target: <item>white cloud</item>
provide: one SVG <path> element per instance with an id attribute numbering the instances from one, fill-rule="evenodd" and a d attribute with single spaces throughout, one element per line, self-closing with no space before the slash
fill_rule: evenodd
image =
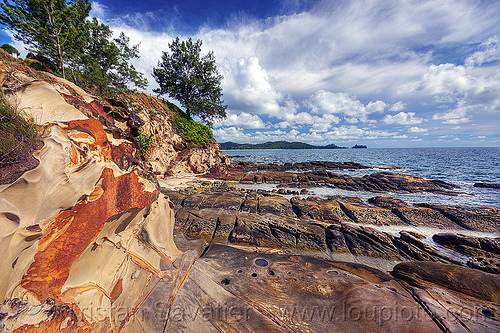
<path id="1" fill-rule="evenodd" d="M 470 81 L 465 72 L 465 67 L 461 66 L 456 66 L 447 62 L 446 64 L 435 65 L 431 65 L 422 78 L 422 80 L 416 90 L 431 95 L 450 95 L 465 92 L 470 86 Z"/>
<path id="2" fill-rule="evenodd" d="M 409 129 L 409 132 L 414 133 L 424 133 L 428 132 L 428 129 L 421 128 L 414 126 Z"/>
<path id="3" fill-rule="evenodd" d="M 271 85 L 271 80 L 266 70 L 259 65 L 259 59 L 253 56 L 246 59 L 241 57 L 237 62 L 237 66 L 235 72 L 229 80 L 234 79 L 234 87 L 230 90 L 228 90 L 229 94 L 233 96 L 233 108 L 245 110 L 255 113 L 260 114 L 277 115 L 280 110 L 280 103 L 284 97 Z"/>
<path id="4" fill-rule="evenodd" d="M 400 112 L 394 116 L 390 115 L 386 115 L 383 119 L 384 123 L 389 124 L 408 125 L 419 124 L 423 122 L 422 118 L 415 117 L 415 112 Z"/>
<path id="5" fill-rule="evenodd" d="M 243 112 L 238 114 L 228 114 L 226 119 L 220 122 L 214 123 L 214 126 L 218 127 L 225 126 L 236 126 L 249 129 L 259 129 L 267 127 L 258 115 L 253 115 L 249 113 Z"/>
<path id="6" fill-rule="evenodd" d="M 387 104 L 379 100 L 374 102 L 369 102 L 366 106 L 358 100 L 344 92 L 333 92 L 322 90 L 321 89 L 304 101 L 304 105 L 310 109 L 312 113 L 319 114 L 341 114 L 344 116 L 344 120 L 350 123 L 364 122 L 368 122 L 368 114 L 375 113 L 383 112 L 387 108 Z"/>
<path id="7" fill-rule="evenodd" d="M 498 36 L 493 36 L 479 46 L 480 50 L 472 54 L 471 56 L 467 57 L 464 63 L 466 67 L 480 66 L 484 63 L 500 60 L 500 40 Z"/>
<path id="8" fill-rule="evenodd" d="M 108 7 L 105 5 L 101 3 L 96 1 L 92 1 L 91 4 L 92 8 L 90 12 L 90 17 L 95 17 L 103 19 L 104 18 L 107 16 Z"/>
<path id="9" fill-rule="evenodd" d="M 467 114 L 467 108 L 465 107 L 457 107 L 457 108 L 449 111 L 445 113 L 437 114 L 436 113 L 433 117 L 434 120 L 441 120 L 445 124 L 455 124 L 466 123 L 470 121 L 471 120 L 471 116 Z"/>
<path id="10" fill-rule="evenodd" d="M 405 109 L 407 104 L 405 102 L 399 101 L 395 103 L 389 108 L 389 111 L 393 112 L 397 112 L 401 111 Z"/>
<path id="11" fill-rule="evenodd" d="M 428 119 L 454 124 L 490 119 L 498 119 L 500 108 L 500 67 L 497 63 L 500 31 L 497 20 L 500 13 L 500 2 L 490 2 L 485 6 L 472 0 L 369 0 L 316 2 L 311 11 L 259 20 L 231 21 L 226 27 L 214 29 L 207 25 L 192 36 L 179 36 L 183 39 L 190 37 L 203 39 L 203 52 L 213 50 L 219 69 L 224 76 L 223 86 L 229 117 L 219 130 L 246 140 L 284 137 L 299 131 L 294 137 L 310 140 L 332 140 L 336 138 L 384 138 L 389 131 L 383 131 L 379 126 L 392 125 L 417 125 Z M 146 31 L 146 20 L 161 20 L 146 13 L 140 17 L 132 14 L 123 19 L 110 21 L 112 29 L 118 32 L 122 30 L 130 37 L 133 44 L 140 42 L 141 58 L 133 63 L 141 72 L 150 73 L 175 34 L 175 25 L 165 21 L 163 32 Z M 476 45 L 483 42 L 475 52 L 459 55 L 440 64 L 436 59 L 443 56 L 442 51 L 461 52 L 463 45 Z M 244 128 L 264 130 L 266 126 L 282 130 L 282 134 L 263 131 L 252 136 Z M 109 14 L 98 2 L 95 12 L 105 16 Z M 409 128 L 409 133 L 428 133 L 416 126 Z M 463 67 L 456 64 L 458 58 L 466 60 Z M 391 115 L 382 115 L 388 111 L 396 113 Z M 151 89 L 155 86 L 154 81 L 150 79 Z"/>
<path id="12" fill-rule="evenodd" d="M 409 137 L 406 135 L 395 135 L 397 136 L 393 136 L 392 138 L 397 139 L 405 139 Z"/>

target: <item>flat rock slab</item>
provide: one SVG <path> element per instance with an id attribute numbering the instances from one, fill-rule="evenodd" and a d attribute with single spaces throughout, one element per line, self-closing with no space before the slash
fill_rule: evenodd
<path id="1" fill-rule="evenodd" d="M 431 314 L 443 331 L 448 332 L 500 332 L 500 276 L 483 272 L 478 270 L 460 266 L 429 262 L 409 262 L 399 264 L 394 267 L 393 275 L 399 279 L 404 280 L 408 284 L 402 283 L 410 290 L 417 301 Z"/>
<path id="2" fill-rule="evenodd" d="M 262 251 L 257 252 L 242 248 L 220 245 L 213 245 L 202 258 L 195 263 L 189 279 L 172 308 L 180 312 L 189 311 L 189 316 L 170 317 L 166 326 L 168 331 L 182 330 L 188 332 L 214 331 L 235 332 L 410 332 L 441 332 L 439 328 L 427 314 L 399 284 L 396 280 L 386 273 L 360 264 L 333 262 L 316 258 L 293 255 L 285 255 Z M 204 311 L 206 317 L 187 323 L 187 319 L 191 319 L 197 310 L 199 315 Z"/>

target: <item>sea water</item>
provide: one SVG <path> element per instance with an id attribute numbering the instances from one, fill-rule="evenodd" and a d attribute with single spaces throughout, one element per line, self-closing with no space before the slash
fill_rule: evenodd
<path id="1" fill-rule="evenodd" d="M 221 152 L 232 156 L 231 160 L 251 161 L 257 163 L 288 163 L 315 161 L 356 162 L 370 167 L 370 169 L 350 171 L 344 170 L 335 172 L 341 174 L 348 174 L 352 176 L 359 176 L 382 171 L 380 167 L 386 168 L 394 166 L 403 168 L 393 172 L 408 174 L 429 179 L 442 180 L 462 187 L 456 191 L 466 193 L 455 197 L 423 193 L 414 194 L 376 193 L 343 190 L 332 188 L 313 188 L 312 192 L 316 195 L 324 196 L 329 195 L 346 195 L 357 196 L 365 199 L 378 195 L 384 195 L 396 197 L 411 203 L 424 202 L 430 202 L 450 204 L 460 204 L 476 206 L 486 206 L 500 208 L 500 189 L 473 187 L 474 183 L 481 182 L 500 183 L 500 147 L 494 147 L 476 148 L 455 147 L 451 148 L 395 148 L 339 149 L 305 149 L 255 150 L 230 150 Z"/>

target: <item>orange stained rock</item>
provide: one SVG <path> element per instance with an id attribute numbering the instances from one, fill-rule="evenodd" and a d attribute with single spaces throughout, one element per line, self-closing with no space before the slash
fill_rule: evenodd
<path id="1" fill-rule="evenodd" d="M 49 297 L 59 302 L 61 289 L 68 277 L 72 265 L 84 251 L 96 238 L 108 218 L 114 215 L 123 213 L 132 208 L 144 208 L 157 199 L 158 191 L 148 192 L 144 190 L 144 186 L 136 173 L 128 173 L 114 178 L 112 169 L 104 168 L 98 183 L 103 192 L 97 199 L 95 194 L 91 200 L 84 200 L 70 209 L 60 212 L 52 224 L 40 240 L 38 250 L 34 257 L 34 261 L 28 269 L 21 282 L 21 286 L 32 293 L 42 302 Z"/>
<path id="2" fill-rule="evenodd" d="M 85 119 L 83 120 L 76 120 L 68 122 L 68 129 L 80 129 L 90 134 L 95 140 L 95 142 L 89 144 L 91 149 L 92 150 L 96 150 L 97 146 L 100 148 L 99 155 L 103 155 L 107 159 L 115 162 L 121 167 L 128 167 L 132 159 L 133 151 L 133 146 L 123 143 L 117 146 L 111 144 L 109 141 L 101 123 L 95 119 Z"/>

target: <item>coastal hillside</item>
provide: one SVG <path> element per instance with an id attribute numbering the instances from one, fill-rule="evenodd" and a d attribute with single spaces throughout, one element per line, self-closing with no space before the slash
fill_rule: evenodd
<path id="1" fill-rule="evenodd" d="M 64 121 L 76 119 L 95 119 L 100 121 L 109 137 L 119 140 L 126 140 L 131 144 L 134 150 L 129 162 L 141 164 L 145 169 L 157 175 L 176 175 L 186 173 L 199 173 L 206 172 L 217 163 L 220 155 L 219 148 L 209 128 L 190 119 L 185 119 L 179 116 L 180 111 L 174 105 L 146 94 L 132 91 L 117 91 L 109 96 L 97 97 L 88 93 L 73 83 L 47 72 L 38 71 L 28 66 L 29 62 L 13 58 L 0 49 L 0 82 L 4 88 L 3 93 L 8 102 L 20 110 L 36 124 L 41 126 L 54 121 Z M 193 128 L 199 127 L 205 134 L 203 138 L 191 137 L 185 134 L 186 123 Z"/>

